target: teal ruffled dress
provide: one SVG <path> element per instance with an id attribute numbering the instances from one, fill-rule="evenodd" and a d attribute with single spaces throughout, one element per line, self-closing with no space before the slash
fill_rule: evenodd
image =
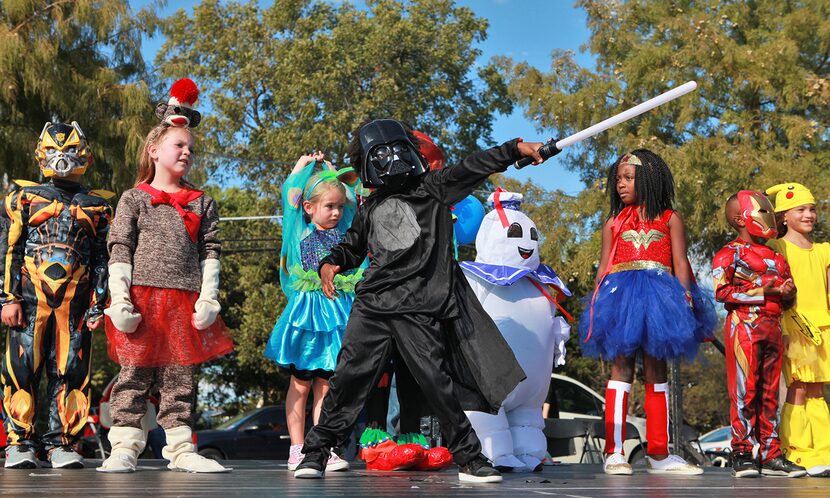
<path id="1" fill-rule="evenodd" d="M 342 240 L 354 214 L 354 193 L 347 187 L 347 204 L 344 215 L 337 227 L 323 230 L 305 222 L 302 211 L 302 191 L 314 167 L 314 162 L 299 173 L 289 176 L 283 187 L 283 240 L 280 278 L 283 291 L 289 299 L 275 326 L 264 352 L 265 356 L 283 367 L 307 371 L 321 370 L 334 371 L 343 336 L 354 299 L 354 287 L 362 277 L 363 268 L 336 275 L 333 281 L 340 297 L 330 300 L 322 292 L 320 279 L 317 272 L 320 260 L 329 254 L 330 250 Z"/>

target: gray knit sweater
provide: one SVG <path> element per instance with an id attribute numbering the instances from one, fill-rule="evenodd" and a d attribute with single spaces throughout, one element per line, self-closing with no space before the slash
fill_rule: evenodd
<path id="1" fill-rule="evenodd" d="M 151 195 L 135 187 L 123 193 L 119 201 L 109 233 L 108 246 L 110 253 L 110 263 L 127 263 L 133 266 L 132 285 L 178 289 L 199 292 L 201 287 L 201 276 L 200 261 L 211 258 L 218 259 L 220 254 L 220 243 L 218 237 L 218 227 L 219 217 L 215 201 L 205 194 L 187 204 L 186 209 L 202 216 L 196 243 L 191 241 L 180 215 L 173 206 L 165 204 L 151 205 Z"/>

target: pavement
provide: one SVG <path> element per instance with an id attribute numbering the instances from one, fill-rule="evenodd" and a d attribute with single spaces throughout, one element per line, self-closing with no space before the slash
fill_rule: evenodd
<path id="1" fill-rule="evenodd" d="M 673 477 L 650 475 L 638 469 L 633 476 L 606 476 L 599 465 L 564 465 L 545 467 L 541 473 L 523 474 L 505 474 L 501 484 L 460 484 L 455 467 L 439 472 L 390 472 L 368 471 L 359 463 L 353 464 L 353 469 L 347 472 L 330 472 L 321 480 L 294 479 L 283 461 L 260 461 L 252 460 L 223 462 L 235 470 L 226 474 L 192 474 L 168 471 L 163 460 L 140 460 L 139 471 L 129 474 L 102 474 L 94 470 L 101 460 L 89 460 L 87 468 L 74 470 L 45 468 L 30 470 L 0 469 L 0 496 L 51 497 L 141 496 L 222 497 L 400 497 L 412 496 L 495 497 L 546 496 L 576 498 L 601 497 L 744 497 L 761 498 L 830 496 L 830 478 L 776 478 L 736 479 L 731 476 L 731 469 L 707 468 L 703 476 Z"/>

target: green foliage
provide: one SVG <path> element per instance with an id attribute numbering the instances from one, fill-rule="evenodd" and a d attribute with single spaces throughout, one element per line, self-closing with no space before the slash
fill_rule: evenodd
<path id="1" fill-rule="evenodd" d="M 4 0 L 0 5 L 0 162 L 8 178 L 0 178 L 0 183 L 16 178 L 37 179 L 39 174 L 33 153 L 39 133 L 47 121 L 78 121 L 91 144 L 97 162 L 84 178 L 89 185 L 121 191 L 129 186 L 134 178 L 135 157 L 141 141 L 151 125 L 153 104 L 150 100 L 144 62 L 140 52 L 142 34 L 153 34 L 158 24 L 154 5 L 134 13 L 125 0 Z"/>
<path id="2" fill-rule="evenodd" d="M 322 149 L 337 163 L 342 163 L 351 131 L 365 118 L 391 116 L 408 122 L 432 136 L 452 158 L 479 149 L 478 140 L 488 141 L 493 111 L 506 111 L 498 75 L 490 68 L 480 74 L 496 91 L 483 91 L 468 76 L 480 51 L 472 46 L 485 38 L 486 21 L 475 17 L 470 9 L 455 6 L 451 0 L 369 0 L 365 10 L 346 2 L 339 4 L 313 0 L 283 0 L 264 7 L 259 1 L 221 3 L 216 0 L 206 0 L 194 8 L 192 17 L 181 11 L 168 19 L 164 29 L 167 40 L 157 60 L 163 74 L 170 77 L 192 76 L 208 96 L 213 111 L 204 120 L 207 144 L 203 148 L 253 160 L 276 160 L 284 164 L 280 166 L 265 162 L 233 162 L 214 157 L 208 165 L 212 172 L 223 171 L 239 175 L 263 192 L 277 194 L 280 181 L 298 156 L 309 150 Z"/>

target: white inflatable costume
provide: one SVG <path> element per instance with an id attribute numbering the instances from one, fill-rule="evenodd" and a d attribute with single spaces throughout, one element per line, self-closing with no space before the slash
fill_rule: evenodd
<path id="1" fill-rule="evenodd" d="M 547 452 L 542 407 L 547 396 L 553 364 L 564 365 L 565 345 L 571 328 L 563 318 L 556 316 L 557 307 L 548 291 L 550 285 L 566 295 L 571 293 L 552 269 L 540 263 L 538 247 L 539 234 L 534 222 L 519 210 L 522 195 L 498 190 L 487 201 L 496 208 L 484 217 L 476 239 L 476 262 L 464 261 L 461 266 L 474 292 L 509 344 L 527 376 L 507 397 L 497 415 L 480 412 L 466 412 L 481 442 L 484 454 L 495 466 L 511 468 L 516 471 L 531 471 L 539 467 Z"/>

